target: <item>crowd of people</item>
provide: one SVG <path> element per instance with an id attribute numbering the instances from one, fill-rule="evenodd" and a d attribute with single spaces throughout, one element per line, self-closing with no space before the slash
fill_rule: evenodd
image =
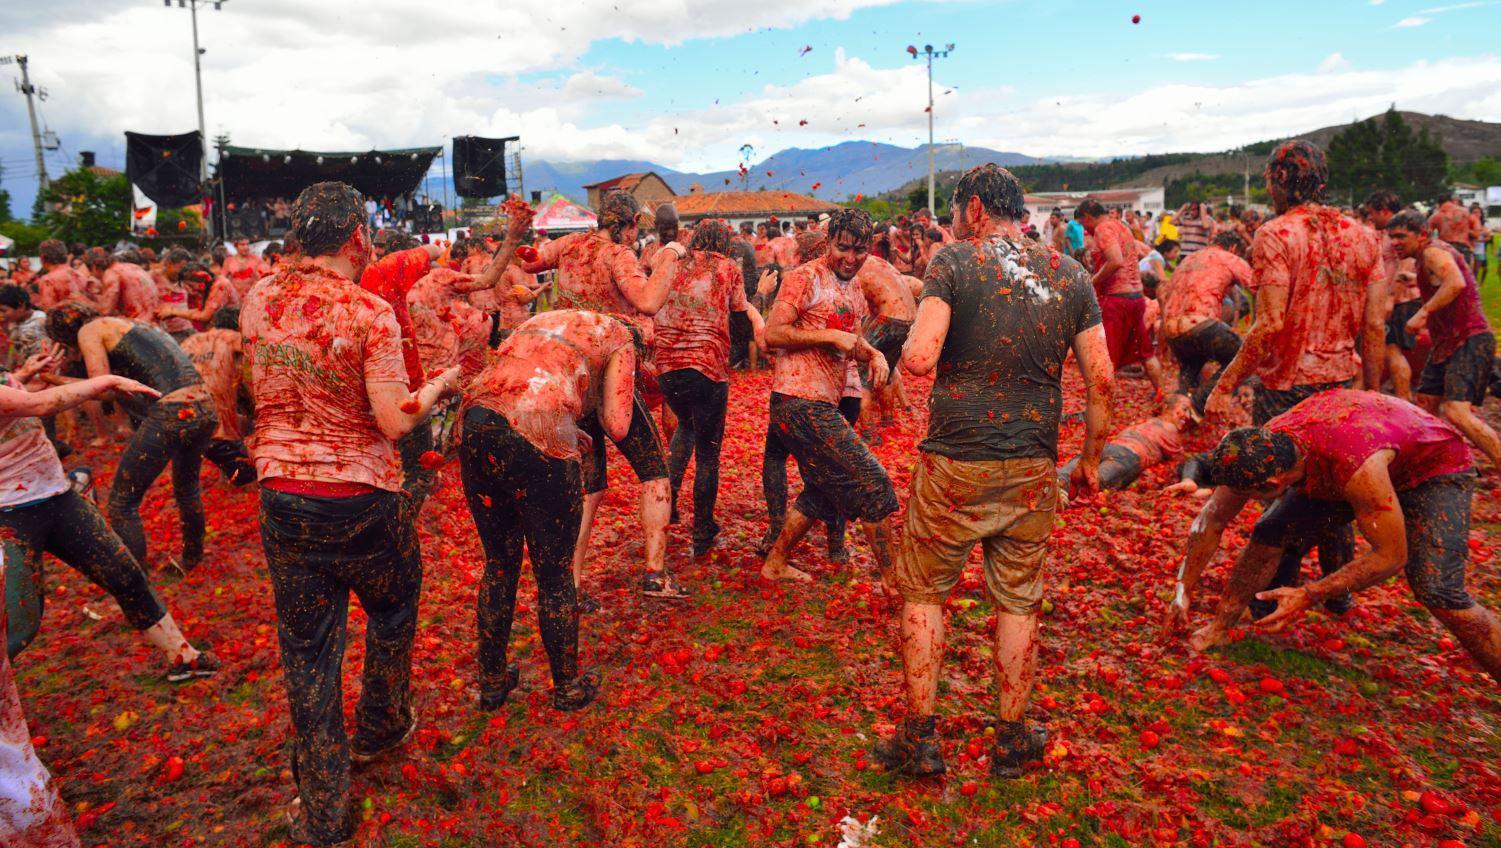
<path id="1" fill-rule="evenodd" d="M 9 345 L 0 397 L 0 532 L 8 542 L 3 579 L 39 582 L 46 552 L 108 591 L 181 683 L 217 673 L 220 661 L 185 640 L 149 580 L 140 502 L 168 466 L 183 536 L 175 568 L 191 571 L 206 555 L 199 469 L 207 457 L 231 485 L 255 484 L 291 721 L 292 837 L 301 844 L 334 845 L 352 837 L 351 763 L 398 755 L 419 723 L 411 708 L 412 650 L 425 568 L 416 525 L 444 454 L 454 455 L 485 560 L 477 597 L 478 710 L 501 708 L 520 681 L 509 648 L 524 560 L 537 583 L 537 620 L 558 711 L 586 709 L 606 682 L 580 659 L 579 616 L 599 608 L 584 576 L 612 442 L 641 483 L 642 595 L 670 602 L 693 596 L 671 566 L 723 545 L 715 512 L 731 372 L 768 363 L 772 371 L 762 471 L 767 525 L 762 578 L 809 582 L 798 545 L 816 521 L 827 525 L 828 560 L 847 563 L 846 524 L 861 527 L 899 630 L 905 703 L 897 733 L 876 743 L 871 756 L 890 770 L 918 778 L 946 771 L 935 722 L 948 599 L 978 543 L 986 592 L 995 605 L 994 659 L 999 695 L 991 774 L 1016 778 L 1045 751 L 1047 729 L 1028 723 L 1048 543 L 1058 511 L 1176 460 L 1169 496 L 1205 499 L 1185 544 L 1163 630 L 1202 651 L 1227 641 L 1247 617 L 1265 631 L 1285 628 L 1315 604 L 1342 615 L 1358 592 L 1402 571 L 1415 596 L 1489 674 L 1501 682 L 1501 622 L 1465 590 L 1469 513 L 1477 471 L 1470 447 L 1501 467 L 1501 438 L 1476 412 L 1493 388 L 1494 337 L 1479 304 L 1472 219 L 1450 200 L 1428 217 L 1380 191 L 1349 213 L 1321 202 L 1328 166 L 1316 145 L 1293 140 L 1272 152 L 1264 173 L 1274 215 L 1215 213 L 1196 204 L 1156 223 L 1087 200 L 1032 227 L 1017 178 L 993 164 L 965 172 L 941 221 L 925 211 L 881 225 L 855 207 L 796 222 L 682 224 L 670 203 L 649 211 L 618 190 L 601 198 L 596 230 L 533 239 L 529 207 L 514 198 L 501 206 L 505 232 L 436 246 L 372 229 L 366 200 L 344 183 L 317 183 L 291 204 L 286 240 L 255 256 L 244 241 L 214 252 L 79 249 L 44 241 L 39 275 L 13 275 L 0 289 L 0 319 Z M 0 680 L 0 786 L 29 786 L 27 795 L 0 791 L 0 842 L 11 846 L 78 844 L 29 742 L 8 662 Z M 932 375 L 926 430 L 905 499 L 871 448 L 909 400 L 904 383 Z M 1267 502 L 1204 627 L 1184 630 L 1224 530 L 1252 498 Z M 113 439 L 122 413 L 131 422 L 102 513 L 94 504 L 91 472 L 61 464 L 79 438 Z M 341 680 L 349 594 L 369 616 L 353 733 L 345 729 Z M 1077 457 L 1059 461 L 1066 370 L 1084 383 L 1084 441 Z M 1157 415 L 1115 428 L 1115 382 L 1141 378 L 1155 387 Z M 1182 457 L 1186 432 L 1245 420 L 1207 453 Z M 669 552 L 667 528 L 691 517 L 691 552 Z M 788 506 L 787 459 L 798 462 L 803 488 Z M 1301 562 L 1316 546 L 1322 577 L 1305 582 Z M 692 498 L 678 496 L 691 463 Z M 1355 525 L 1371 546 L 1357 556 Z"/>

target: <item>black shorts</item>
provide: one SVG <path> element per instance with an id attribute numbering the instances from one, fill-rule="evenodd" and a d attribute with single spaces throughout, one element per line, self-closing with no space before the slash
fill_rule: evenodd
<path id="1" fill-rule="evenodd" d="M 885 356 L 889 368 L 893 370 L 897 367 L 902 350 L 913 322 L 899 319 L 884 318 L 879 320 L 865 332 L 865 339 L 870 345 Z"/>
<path id="2" fill-rule="evenodd" d="M 1408 557 L 1405 567 L 1406 579 L 1420 602 L 1430 609 L 1463 610 L 1475 605 L 1465 588 L 1465 569 L 1468 558 L 1471 505 L 1475 482 L 1474 471 L 1437 477 L 1398 495 L 1406 530 Z M 1290 490 L 1265 511 L 1252 529 L 1253 542 L 1285 549 L 1349 524 L 1355 519 L 1349 503 L 1317 500 Z"/>
<path id="3" fill-rule="evenodd" d="M 1417 394 L 1438 397 L 1445 401 L 1466 402 L 1477 406 L 1484 404 L 1493 376 L 1495 349 L 1495 339 L 1493 333 L 1481 333 L 1469 338 L 1444 362 L 1436 362 L 1430 359 L 1421 372 L 1416 390 Z"/>
<path id="4" fill-rule="evenodd" d="M 1385 344 L 1393 345 L 1403 350 L 1413 350 L 1417 345 L 1417 337 L 1406 330 L 1406 324 L 1419 310 L 1423 304 L 1422 299 L 1416 299 L 1396 304 L 1386 322 L 1385 329 Z"/>
<path id="5" fill-rule="evenodd" d="M 1286 412 L 1307 398 L 1328 390 L 1350 388 L 1353 384 L 1353 380 L 1328 383 L 1296 385 L 1284 390 L 1273 390 L 1262 387 L 1257 388 L 1252 410 L 1253 426 L 1262 427 L 1271 419 Z"/>
<path id="6" fill-rule="evenodd" d="M 834 404 L 788 396 L 773 392 L 770 398 L 770 425 L 797 460 L 805 486 L 794 506 L 805 516 L 828 523 L 845 517 L 874 523 L 897 511 L 899 504 L 889 475 Z"/>
<path id="7" fill-rule="evenodd" d="M 635 472 L 637 479 L 642 483 L 668 478 L 668 471 L 655 421 L 638 392 L 633 399 L 633 413 L 627 436 L 615 444 Z M 603 491 L 608 487 L 605 459 L 605 434 L 596 414 L 592 414 L 579 422 L 579 428 L 592 439 L 591 449 L 583 455 L 584 490 L 587 495 Z"/>

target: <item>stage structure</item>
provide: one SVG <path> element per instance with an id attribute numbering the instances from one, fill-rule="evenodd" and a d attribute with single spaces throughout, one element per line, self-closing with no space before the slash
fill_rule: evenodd
<path id="1" fill-rule="evenodd" d="M 506 168 L 506 144 L 520 140 L 518 136 L 499 138 L 488 138 L 473 136 L 462 136 L 452 138 L 455 190 L 460 198 L 490 198 L 505 195 L 508 191 Z"/>

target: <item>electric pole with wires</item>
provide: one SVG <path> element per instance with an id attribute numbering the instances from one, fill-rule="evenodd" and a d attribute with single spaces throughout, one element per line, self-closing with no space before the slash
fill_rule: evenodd
<path id="1" fill-rule="evenodd" d="M 46 191 L 50 183 L 45 165 L 42 134 L 39 128 L 33 98 L 34 94 L 39 99 L 46 99 L 46 91 L 30 84 L 28 68 L 29 62 L 26 55 L 0 57 L 0 65 L 17 64 L 20 70 L 21 78 L 15 85 L 26 99 L 34 150 L 38 184 L 38 197 Z"/>

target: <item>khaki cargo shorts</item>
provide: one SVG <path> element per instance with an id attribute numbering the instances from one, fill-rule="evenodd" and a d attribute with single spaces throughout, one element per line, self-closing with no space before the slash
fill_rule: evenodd
<path id="1" fill-rule="evenodd" d="M 990 597 L 1003 611 L 1021 616 L 1036 612 L 1042 600 L 1042 565 L 1058 502 L 1058 483 L 1053 459 L 1023 458 L 993 461 L 965 462 L 922 451 L 911 485 L 900 552 L 891 575 L 894 588 L 910 603 L 941 604 L 960 580 L 965 561 L 976 543 L 982 544 L 985 582 Z"/>

